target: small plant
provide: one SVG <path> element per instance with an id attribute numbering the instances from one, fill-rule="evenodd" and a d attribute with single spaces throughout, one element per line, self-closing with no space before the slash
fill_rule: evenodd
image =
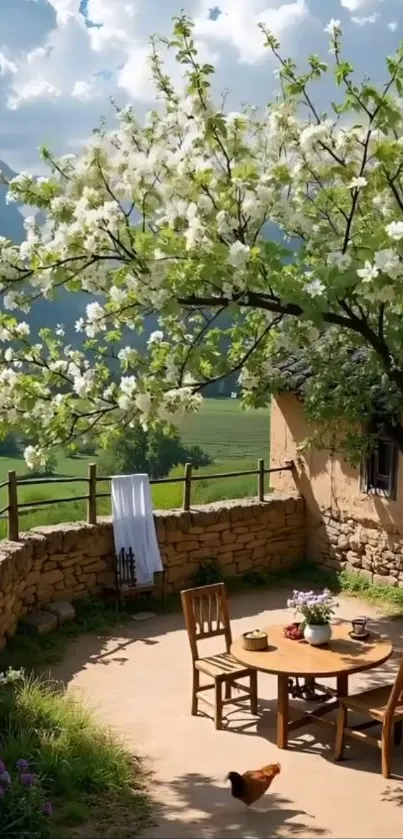
<path id="1" fill-rule="evenodd" d="M 294 609 L 295 613 L 303 615 L 304 620 L 303 625 L 316 626 L 328 624 L 332 616 L 337 605 L 329 589 L 324 589 L 320 595 L 313 591 L 301 592 L 303 591 L 294 590 L 292 598 L 287 600 L 287 606 Z"/>
<path id="2" fill-rule="evenodd" d="M 215 559 L 207 559 L 201 563 L 193 579 L 193 583 L 196 587 L 214 584 L 215 583 L 222 582 L 223 576 L 218 561 Z"/>
<path id="3" fill-rule="evenodd" d="M 10 670 L 0 676 L 0 839 L 52 839 L 65 834 L 58 831 L 58 827 L 68 827 L 91 819 L 95 826 L 98 817 L 102 822 L 102 810 L 107 797 L 115 811 L 115 822 L 120 809 L 125 808 L 132 823 L 141 826 L 149 817 L 148 802 L 144 787 L 144 770 L 140 761 L 133 758 L 92 716 L 77 700 L 64 693 L 60 686 L 27 676 L 22 670 Z M 54 818 L 49 818 L 54 808 Z"/>
<path id="4" fill-rule="evenodd" d="M 242 577 L 242 580 L 249 585 L 256 586 L 262 586 L 267 585 L 268 581 L 268 574 L 261 570 L 252 569 L 252 570 L 245 572 Z"/>

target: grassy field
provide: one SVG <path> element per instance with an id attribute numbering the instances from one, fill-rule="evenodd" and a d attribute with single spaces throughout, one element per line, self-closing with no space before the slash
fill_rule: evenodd
<path id="1" fill-rule="evenodd" d="M 205 400 L 200 412 L 187 418 L 181 423 L 180 430 L 183 441 L 188 444 L 197 444 L 213 458 L 213 464 L 200 470 L 198 474 L 239 471 L 257 468 L 257 460 L 263 457 L 268 465 L 269 447 L 269 412 L 267 408 L 243 413 L 237 400 Z M 20 529 L 25 530 L 35 526 L 83 519 L 85 515 L 85 502 L 73 501 L 76 496 L 85 495 L 87 491 L 86 484 L 78 482 L 73 484 L 51 484 L 32 486 L 18 489 L 19 504 L 54 498 L 72 498 L 71 502 L 44 507 L 21 516 Z M 196 504 L 213 502 L 218 500 L 255 495 L 257 491 L 257 476 L 245 476 L 211 481 L 206 479 L 194 483 L 192 490 L 192 503 Z M 183 487 L 179 484 L 152 486 L 153 503 L 155 508 L 164 509 L 181 506 Z M 58 475 L 84 477 L 87 473 L 88 463 L 95 458 L 71 458 L 61 457 L 58 462 Z M 0 458 L 0 483 L 6 479 L 8 470 L 15 470 L 19 477 L 29 477 L 23 459 Z M 98 515 L 107 515 L 110 511 L 109 499 L 98 499 Z M 0 489 L 0 508 L 7 504 L 6 488 Z M 6 522 L 3 518 L 0 522 L 0 538 L 6 537 Z M 171 473 L 172 478 L 183 475 L 183 467 L 179 467 Z M 109 485 L 98 484 L 98 492 L 108 492 Z"/>

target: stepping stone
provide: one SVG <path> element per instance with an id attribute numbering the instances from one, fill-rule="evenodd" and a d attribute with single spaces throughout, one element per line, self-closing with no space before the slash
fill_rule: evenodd
<path id="1" fill-rule="evenodd" d="M 150 611 L 148 612 L 140 612 L 132 615 L 133 620 L 142 621 L 148 620 L 153 618 L 155 617 L 155 613 Z"/>
<path id="2" fill-rule="evenodd" d="M 57 616 L 47 611 L 37 610 L 33 610 L 23 619 L 22 623 L 26 630 L 29 632 L 42 635 L 52 631 L 58 627 L 58 620 Z"/>
<path id="3" fill-rule="evenodd" d="M 75 619 L 75 608 L 70 602 L 61 600 L 44 604 L 44 609 L 48 612 L 57 617 L 59 625 L 61 625 L 67 622 Z"/>

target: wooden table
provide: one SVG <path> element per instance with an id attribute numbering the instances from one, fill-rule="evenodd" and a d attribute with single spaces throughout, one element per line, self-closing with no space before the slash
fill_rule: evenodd
<path id="1" fill-rule="evenodd" d="M 284 637 L 283 626 L 279 625 L 266 627 L 269 647 L 263 652 L 252 652 L 244 649 L 242 637 L 238 639 L 231 645 L 231 653 L 234 658 L 246 667 L 277 675 L 277 746 L 282 749 L 288 748 L 288 732 L 307 725 L 311 722 L 334 725 L 331 721 L 322 718 L 338 705 L 337 696 L 348 696 L 348 675 L 368 670 L 385 662 L 392 655 L 393 647 L 389 639 L 372 632 L 365 642 L 352 640 L 349 635 L 352 623 L 342 622 L 332 626 L 332 638 L 328 645 L 321 647 L 313 647 L 305 641 L 295 641 Z M 289 720 L 289 705 L 290 677 L 300 677 L 308 679 L 335 677 L 337 681 L 336 691 L 329 691 L 335 698 L 331 701 L 326 701 L 322 706 L 311 711 L 307 711 L 297 719 Z"/>

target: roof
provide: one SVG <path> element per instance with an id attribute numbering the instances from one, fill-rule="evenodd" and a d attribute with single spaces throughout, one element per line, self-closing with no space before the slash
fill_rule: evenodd
<path id="1" fill-rule="evenodd" d="M 308 380 L 312 377 L 312 371 L 306 359 L 302 355 L 299 357 L 290 357 L 276 364 L 276 370 L 281 378 L 282 384 L 279 389 L 279 392 L 293 392 L 302 397 Z"/>
<path id="2" fill-rule="evenodd" d="M 314 374 L 303 350 L 296 356 L 291 356 L 276 363 L 275 370 L 279 378 L 279 385 L 277 389 L 278 393 L 292 392 L 303 400 L 307 384 Z M 389 393 L 382 386 L 382 382 L 376 380 L 371 388 L 372 392 L 373 416 L 381 416 L 389 413 L 391 409 L 391 397 L 393 402 L 393 390 L 391 386 Z M 362 348 L 358 348 L 352 352 L 351 359 L 355 364 L 365 364 L 366 358 L 366 351 Z"/>

